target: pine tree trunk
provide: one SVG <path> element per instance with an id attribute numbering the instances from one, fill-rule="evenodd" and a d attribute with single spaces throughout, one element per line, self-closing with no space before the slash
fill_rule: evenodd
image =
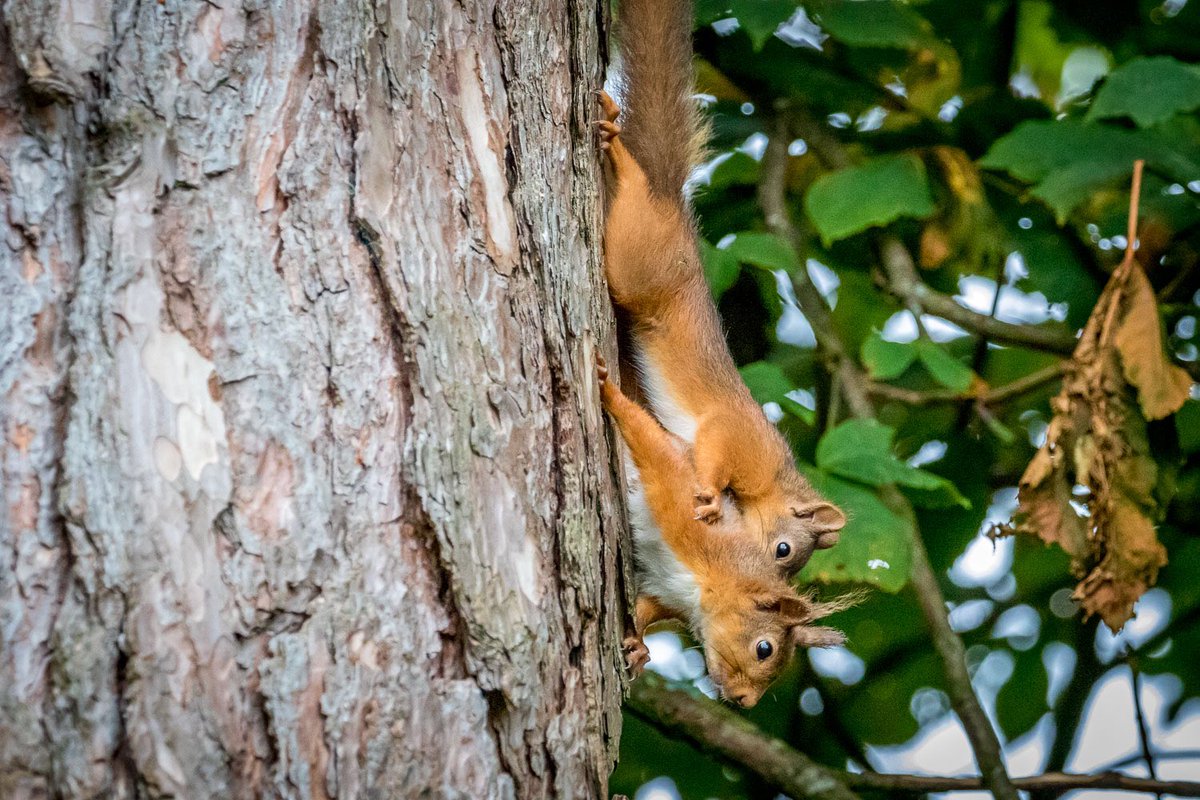
<path id="1" fill-rule="evenodd" d="M 590 123 L 600 73 L 602 6 L 568 1 L 170 0 L 7 0 L 0 21 L 0 578 L 0 798 L 213 798 L 602 797 L 619 727 L 619 649 L 628 577 L 618 556 L 619 494 L 593 376 L 593 353 L 611 342 L 611 318 L 598 264 L 598 165 Z"/>

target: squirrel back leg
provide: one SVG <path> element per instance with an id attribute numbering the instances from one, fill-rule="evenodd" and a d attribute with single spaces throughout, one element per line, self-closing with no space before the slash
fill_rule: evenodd
<path id="1" fill-rule="evenodd" d="M 604 235 L 605 267 L 610 292 L 615 302 L 639 318 L 653 316 L 669 301 L 685 281 L 703 278 L 696 259 L 686 257 L 686 253 L 694 251 L 691 223 L 675 205 L 652 194 L 647 175 L 622 141 L 620 125 L 616 121 L 619 110 L 612 98 L 600 91 L 599 100 L 604 118 L 597 122 L 601 150 L 605 152 L 612 167 L 616 185 L 608 212 Z"/>
<path id="2" fill-rule="evenodd" d="M 696 471 L 695 508 L 695 518 L 710 523 L 718 521 L 722 515 L 723 493 L 730 485 L 734 473 L 729 451 L 736 446 L 730 439 L 737 435 L 737 423 L 723 416 L 714 419 L 711 415 L 702 420 L 697 429 L 693 453 Z"/>
<path id="3" fill-rule="evenodd" d="M 661 621 L 675 618 L 676 614 L 664 606 L 656 597 L 648 595 L 639 595 L 636 600 L 635 611 L 635 632 L 623 640 L 623 647 L 627 666 L 633 677 L 637 677 L 642 671 L 645 664 L 650 661 L 649 651 L 644 642 L 644 635 L 649 626 Z"/>
<path id="4" fill-rule="evenodd" d="M 691 506 L 686 488 L 694 481 L 694 472 L 686 443 L 668 431 L 644 408 L 626 396 L 608 377 L 608 371 L 602 359 L 598 359 L 597 367 L 603 404 L 615 422 L 641 477 L 641 481 L 652 514 L 658 522 L 664 538 L 670 546 L 680 526 L 670 524 L 674 520 L 691 520 Z"/>

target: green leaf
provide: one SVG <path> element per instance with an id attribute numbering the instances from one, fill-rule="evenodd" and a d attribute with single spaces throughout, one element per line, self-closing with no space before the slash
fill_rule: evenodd
<path id="1" fill-rule="evenodd" d="M 935 210 L 924 166 L 915 155 L 903 154 L 871 159 L 863 164 L 823 175 L 812 184 L 805 197 L 805 210 L 826 245 L 875 226 L 882 226 L 902 217 L 926 218 Z"/>
<path id="2" fill-rule="evenodd" d="M 796 3 L 791 0 L 741 0 L 736 6 L 737 17 L 740 25 L 750 38 L 755 50 L 760 50 L 769 39 L 773 36 L 779 25 L 787 21 L 796 8 Z"/>
<path id="3" fill-rule="evenodd" d="M 803 581 L 871 583 L 888 592 L 898 592 L 908 582 L 911 566 L 912 521 L 888 507 L 872 489 L 841 480 L 823 471 L 809 468 L 804 471 L 818 491 L 845 511 L 848 519 L 837 546 L 827 550 L 817 551 L 801 573 Z"/>
<path id="4" fill-rule="evenodd" d="M 1012 246 L 1021 253 L 1028 268 L 1028 276 L 1017 281 L 1016 288 L 1026 292 L 1041 292 L 1050 303 L 1066 302 L 1068 308 L 1066 326 L 1072 330 L 1082 328 L 1097 300 L 1101 289 L 1094 274 L 1082 261 L 1079 254 L 1066 235 L 1042 218 L 1042 214 L 1033 214 L 1032 227 L 1025 229 L 1018 226 L 1018 219 L 1029 214 L 1030 209 L 1022 206 L 1012 210 L 1011 218 L 1006 220 L 1006 227 L 1012 240 Z"/>
<path id="5" fill-rule="evenodd" d="M 917 350 L 912 342 L 903 343 L 884 341 L 878 332 L 873 332 L 871 336 L 863 342 L 861 355 L 871 377 L 877 380 L 892 380 L 903 374 L 917 358 Z"/>
<path id="6" fill-rule="evenodd" d="M 759 361 L 745 365 L 738 370 L 756 402 L 760 404 L 775 402 L 784 410 L 811 426 L 815 421 L 815 412 L 804 407 L 787 395 L 796 388 L 778 364 L 763 361 Z"/>
<path id="7" fill-rule="evenodd" d="M 1098 164 L 1126 164 L 1130 173 L 1135 159 L 1144 158 L 1154 167 L 1183 182 L 1193 180 L 1200 168 L 1150 132 L 1125 130 L 1104 124 L 1092 124 L 1069 119 L 1057 121 L 1036 120 L 1025 122 L 995 143 L 980 161 L 982 167 L 1005 171 L 1022 180 L 1033 183 L 1042 181 L 1052 173 L 1083 161 Z"/>
<path id="8" fill-rule="evenodd" d="M 1169 119 L 1177 114 L 1190 111 L 1200 106 L 1200 69 L 1166 56 L 1134 58 L 1111 73 L 1101 87 L 1087 114 L 1088 120 L 1115 117 L 1129 117 L 1141 128 L 1149 127 Z"/>
<path id="9" fill-rule="evenodd" d="M 836 475 L 873 486 L 896 484 L 919 491 L 917 497 L 936 508 L 947 502 L 969 508 L 969 503 L 951 482 L 935 474 L 910 466 L 897 458 L 892 451 L 892 443 L 895 433 L 894 429 L 873 420 L 848 420 L 824 435 L 817 446 L 816 459 L 819 467 Z"/>
<path id="10" fill-rule="evenodd" d="M 1031 192 L 1052 207 L 1060 221 L 1092 193 L 1131 173 L 1134 160 L 1145 158 L 1151 168 L 1184 183 L 1195 179 L 1200 167 L 1153 132 L 1124 130 L 1110 125 L 1085 123 L 1077 120 L 1025 122 L 994 144 L 979 163 L 985 168 L 1002 170 L 1022 180 L 1037 184 Z"/>
<path id="11" fill-rule="evenodd" d="M 880 292 L 867 270 L 850 269 L 822 258 L 823 262 L 834 266 L 841 282 L 837 292 L 837 302 L 831 313 L 835 330 L 851 352 L 860 351 L 872 332 L 883 328 L 891 316 L 901 308 L 894 298 Z"/>
<path id="12" fill-rule="evenodd" d="M 739 260 L 724 250 L 716 248 L 701 238 L 699 244 L 700 253 L 706 279 L 711 291 L 714 301 L 719 300 L 724 293 L 736 283 L 741 269 Z"/>
<path id="13" fill-rule="evenodd" d="M 732 186 L 743 185 L 756 185 L 762 168 L 759 162 L 745 152 L 737 150 L 715 167 L 707 187 L 707 191 L 719 191 Z"/>
<path id="14" fill-rule="evenodd" d="M 784 270 L 790 272 L 800 269 L 801 264 L 793 248 L 774 234 L 751 232 L 738 233 L 726 249 L 729 254 L 744 263 L 770 270 Z"/>
<path id="15" fill-rule="evenodd" d="M 695 7 L 695 19 L 697 26 L 710 24 L 715 21 L 733 16 L 733 0 L 696 0 Z"/>
<path id="16" fill-rule="evenodd" d="M 1089 160 L 1076 162 L 1051 173 L 1040 183 L 1032 189 L 1031 194 L 1046 203 L 1053 211 L 1058 225 L 1064 224 L 1072 211 L 1091 197 L 1099 188 L 1116 183 L 1117 179 L 1125 179 L 1132 171 L 1132 165 L 1120 161 L 1098 162 Z"/>
<path id="17" fill-rule="evenodd" d="M 755 50 L 759 50 L 773 36 L 779 25 L 787 21 L 796 8 L 796 3 L 792 0 L 699 0 L 696 6 L 695 19 L 702 24 L 708 24 L 717 20 L 736 17 L 740 28 L 745 31 L 752 43 Z"/>
<path id="18" fill-rule="evenodd" d="M 916 343 L 916 349 L 922 363 L 936 381 L 947 388 L 959 393 L 964 393 L 970 388 L 974 375 L 971 369 L 956 359 L 934 342 L 927 340 L 921 340 Z"/>
<path id="19" fill-rule="evenodd" d="M 832 37 L 846 44 L 855 46 L 893 48 L 913 50 L 933 40 L 932 28 L 927 21 L 905 4 L 891 0 L 863 0 L 859 2 L 839 2 L 823 3 L 816 6 L 818 21 Z"/>
<path id="20" fill-rule="evenodd" d="M 1200 403 L 1195 400 L 1188 400 L 1176 413 L 1175 418 L 1179 439 L 1180 449 L 1185 453 L 1191 454 L 1200 451 Z"/>

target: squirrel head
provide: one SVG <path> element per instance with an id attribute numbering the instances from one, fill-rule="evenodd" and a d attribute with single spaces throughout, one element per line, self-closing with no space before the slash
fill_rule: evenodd
<path id="1" fill-rule="evenodd" d="M 831 503 L 823 500 L 793 500 L 788 501 L 769 540 L 770 553 L 781 576 L 786 579 L 795 575 L 809 560 L 815 550 L 833 547 L 838 541 L 840 532 L 846 522 L 845 514 Z"/>
<path id="2" fill-rule="evenodd" d="M 781 580 L 748 585 L 731 592 L 729 587 L 722 588 L 719 598 L 714 597 L 707 612 L 703 634 L 707 671 L 724 698 L 745 708 L 754 706 L 777 676 L 787 667 L 797 647 L 824 647 L 840 645 L 844 640 L 844 635 L 834 629 L 812 626 L 807 623 L 836 609 L 812 601 Z"/>

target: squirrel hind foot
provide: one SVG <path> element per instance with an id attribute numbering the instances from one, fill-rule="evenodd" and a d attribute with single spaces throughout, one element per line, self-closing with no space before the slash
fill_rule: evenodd
<path id="1" fill-rule="evenodd" d="M 620 108 L 609 94 L 605 90 L 601 89 L 596 91 L 598 102 L 604 115 L 606 121 L 613 124 L 620 115 Z"/>
<path id="2" fill-rule="evenodd" d="M 629 636 L 624 639 L 623 646 L 626 662 L 626 666 L 632 677 L 637 678 L 643 671 L 645 666 L 650 660 L 649 651 L 641 636 Z"/>
<path id="3" fill-rule="evenodd" d="M 596 123 L 598 129 L 600 142 L 599 146 L 601 150 L 607 151 L 620 134 L 621 130 L 620 126 L 615 123 L 606 121 L 600 121 Z"/>

